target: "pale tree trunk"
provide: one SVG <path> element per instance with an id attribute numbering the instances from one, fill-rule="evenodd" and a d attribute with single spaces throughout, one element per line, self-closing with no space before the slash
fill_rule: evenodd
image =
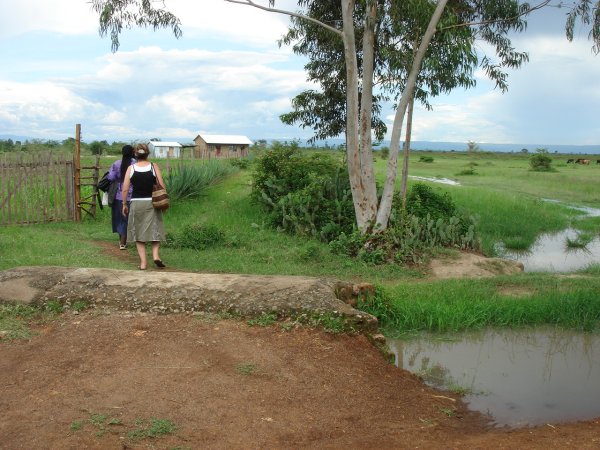
<path id="1" fill-rule="evenodd" d="M 359 95 L 358 90 L 359 84 L 357 58 L 353 18 L 354 0 L 341 0 L 343 25 L 343 37 L 345 53 L 346 71 L 347 106 L 346 115 L 346 137 L 348 170 L 358 229 L 365 233 L 374 219 L 361 175 L 363 170 L 361 156 L 361 152 L 359 148 Z"/>
<path id="2" fill-rule="evenodd" d="M 417 52 L 403 92 L 395 114 L 392 130 L 389 159 L 388 158 L 387 172 L 381 201 L 379 205 L 375 227 L 375 231 L 382 231 L 387 228 L 391 211 L 393 197 L 397 175 L 397 168 L 399 152 L 399 147 L 402 127 L 408 104 L 414 96 L 416 85 L 417 77 L 420 71 L 422 62 L 430 42 L 435 33 L 436 27 L 448 0 L 439 0 Z"/>
<path id="3" fill-rule="evenodd" d="M 365 212 L 368 222 L 367 226 L 371 227 L 375 222 L 377 211 L 377 195 L 373 164 L 372 141 L 372 116 L 373 94 L 374 55 L 375 41 L 375 27 L 377 20 L 377 1 L 372 1 L 368 4 L 365 18 L 363 38 L 362 94 L 360 104 L 360 116 L 359 120 L 360 146 L 359 150 L 361 166 L 360 172 L 361 186 L 364 191 L 366 206 Z"/>
<path id="4" fill-rule="evenodd" d="M 405 209 L 406 205 L 407 185 L 410 148 L 412 129 L 412 125 L 414 102 L 414 95 L 408 106 L 407 113 L 407 118 L 406 133 L 403 151 L 403 162 L 402 171 L 400 192 L 402 201 L 402 208 Z"/>

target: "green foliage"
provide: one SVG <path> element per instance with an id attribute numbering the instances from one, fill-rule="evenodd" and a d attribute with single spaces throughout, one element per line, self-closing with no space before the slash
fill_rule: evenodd
<path id="1" fill-rule="evenodd" d="M 547 149 L 542 148 L 538 148 L 535 154 L 530 157 L 529 162 L 532 171 L 552 171 L 553 169 L 551 165 L 552 159 L 548 154 Z"/>
<path id="2" fill-rule="evenodd" d="M 35 334 L 30 328 L 28 322 L 32 320 L 35 316 L 39 314 L 39 310 L 30 306 L 20 305 L 0 305 L 0 338 L 11 340 L 16 339 L 27 339 Z"/>
<path id="3" fill-rule="evenodd" d="M 256 372 L 256 365 L 252 363 L 241 363 L 235 366 L 236 373 L 243 375 L 250 375 Z"/>
<path id="4" fill-rule="evenodd" d="M 332 252 L 355 257 L 368 264 L 379 265 L 387 262 L 406 263 L 420 262 L 435 249 L 441 247 L 453 247 L 463 249 L 476 249 L 480 247 L 479 238 L 475 231 L 475 218 L 469 215 L 459 213 L 449 194 L 436 192 L 430 187 L 422 183 L 416 183 L 408 194 L 406 211 L 402 211 L 400 206 L 402 203 L 398 192 L 394 201 L 395 208 L 391 216 L 388 228 L 380 233 L 364 235 L 355 230 L 349 233 L 341 233 L 336 239 L 329 243 Z"/>
<path id="5" fill-rule="evenodd" d="M 259 317 L 247 320 L 248 325 L 253 326 L 259 326 L 264 327 L 269 326 L 277 322 L 277 316 L 274 314 L 263 313 Z"/>
<path id="6" fill-rule="evenodd" d="M 360 309 L 375 315 L 379 320 L 382 327 L 389 334 L 407 333 L 417 331 L 450 332 L 489 327 L 514 327 L 542 325 L 546 324 L 589 331 L 600 330 L 600 297 L 593 287 L 585 287 L 581 281 L 575 281 L 570 289 L 556 289 L 554 280 L 550 279 L 540 283 L 530 282 L 535 288 L 526 299 L 499 294 L 494 280 L 454 280 L 443 282 L 432 282 L 419 285 L 400 285 L 392 289 L 378 289 L 375 296 L 365 300 L 359 304 Z M 526 286 L 528 280 L 523 280 Z"/>
<path id="7" fill-rule="evenodd" d="M 253 176 L 252 197 L 267 210 L 271 225 L 294 234 L 311 236 L 327 242 L 337 237 L 341 232 L 351 230 L 354 224 L 354 210 L 347 171 L 340 162 L 328 154 L 305 154 L 294 148 L 278 144 L 258 159 Z"/>
<path id="8" fill-rule="evenodd" d="M 57 300 L 51 300 L 46 303 L 45 308 L 49 311 L 58 314 L 62 312 L 63 310 L 61 303 Z"/>
<path id="9" fill-rule="evenodd" d="M 131 440 L 139 440 L 149 438 L 156 438 L 170 434 L 174 434 L 177 428 L 171 420 L 165 419 L 160 419 L 152 418 L 149 424 L 146 424 L 144 420 L 138 421 L 138 428 L 127 433 L 127 437 Z"/>
<path id="10" fill-rule="evenodd" d="M 175 236 L 171 242 L 170 245 L 177 248 L 187 248 L 195 250 L 202 250 L 222 244 L 226 242 L 226 237 L 224 232 L 217 226 L 208 224 L 191 224 L 183 227 L 180 233 Z"/>
<path id="11" fill-rule="evenodd" d="M 89 148 L 93 156 L 94 155 L 101 155 L 105 149 L 107 146 L 108 148 L 108 143 L 105 141 L 94 141 L 90 143 Z"/>
<path id="12" fill-rule="evenodd" d="M 441 218 L 447 219 L 456 215 L 456 206 L 448 192 L 437 190 L 424 183 L 415 183 L 410 190 L 407 196 L 406 207 L 406 211 L 408 214 L 423 218 L 427 216 L 434 220 Z M 398 207 L 402 204 L 398 193 L 394 201 L 396 208 L 396 213 L 399 212 Z"/>
<path id="13" fill-rule="evenodd" d="M 229 159 L 228 160 L 229 164 L 234 167 L 240 169 L 245 170 L 249 168 L 252 162 L 250 158 L 231 158 Z"/>
<path id="14" fill-rule="evenodd" d="M 382 159 L 386 159 L 387 160 L 389 156 L 389 151 L 390 151 L 389 147 L 385 146 L 386 147 L 382 147 L 380 151 L 380 155 Z"/>
<path id="15" fill-rule="evenodd" d="M 167 189 L 171 200 L 180 200 L 196 198 L 204 194 L 207 188 L 220 182 L 239 169 L 223 161 L 217 160 L 211 160 L 198 165 L 181 163 L 170 171 L 164 178 Z"/>

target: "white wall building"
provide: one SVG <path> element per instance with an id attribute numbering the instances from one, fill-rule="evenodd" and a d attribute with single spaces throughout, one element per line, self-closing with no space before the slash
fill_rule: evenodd
<path id="1" fill-rule="evenodd" d="M 150 141 L 148 145 L 150 152 L 150 156 L 154 158 L 180 158 L 182 145 L 176 142 Z"/>

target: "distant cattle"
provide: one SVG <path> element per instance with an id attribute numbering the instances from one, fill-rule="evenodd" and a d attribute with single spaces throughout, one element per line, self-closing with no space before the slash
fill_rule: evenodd
<path id="1" fill-rule="evenodd" d="M 591 161 L 592 160 L 580 158 L 575 161 L 578 164 L 589 165 Z"/>
<path id="2" fill-rule="evenodd" d="M 600 159 L 598 159 L 597 161 L 596 159 L 596 164 L 600 164 Z"/>
<path id="3" fill-rule="evenodd" d="M 566 163 L 568 164 L 571 163 L 572 163 L 576 160 L 574 159 L 568 159 Z"/>

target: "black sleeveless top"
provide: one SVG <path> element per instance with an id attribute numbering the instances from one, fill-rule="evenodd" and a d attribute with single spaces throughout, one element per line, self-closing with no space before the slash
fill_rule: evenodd
<path id="1" fill-rule="evenodd" d="M 152 189 L 156 179 L 155 174 L 154 176 L 152 165 L 150 170 L 144 172 L 136 171 L 135 165 L 132 165 L 132 169 L 133 173 L 130 179 L 132 187 L 133 185 L 132 199 L 139 199 L 146 198 L 150 199 L 152 196 Z"/>

